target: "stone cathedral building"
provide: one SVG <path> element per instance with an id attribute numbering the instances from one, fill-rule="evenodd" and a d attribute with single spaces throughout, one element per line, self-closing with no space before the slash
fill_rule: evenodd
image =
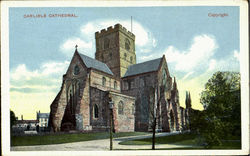
<path id="1" fill-rule="evenodd" d="M 64 74 L 61 88 L 51 105 L 50 119 L 49 126 L 55 131 L 67 131 L 71 130 L 88 131 L 107 131 L 109 128 L 110 119 L 113 123 L 115 132 L 144 131 L 150 131 L 152 125 L 153 117 L 157 116 L 157 129 L 161 131 L 165 131 L 169 132 L 182 130 L 187 128 L 188 120 L 188 110 L 191 109 L 191 103 L 190 92 L 186 98 L 186 109 L 180 107 L 179 100 L 179 96 L 176 79 L 170 76 L 166 59 L 164 55 L 160 58 L 136 64 L 135 41 L 135 35 L 127 30 L 118 23 L 113 27 L 109 27 L 100 31 L 95 33 L 96 47 L 95 59 L 88 57 L 82 52 L 77 50 L 77 46 L 74 54 L 66 73 Z M 114 107 L 112 111 L 113 115 L 113 120 L 110 116 L 109 101 L 114 101 Z"/>

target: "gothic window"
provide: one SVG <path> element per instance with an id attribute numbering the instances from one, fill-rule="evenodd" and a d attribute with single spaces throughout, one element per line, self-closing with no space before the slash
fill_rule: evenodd
<path id="1" fill-rule="evenodd" d="M 126 37 L 125 42 L 125 48 L 128 52 L 130 49 L 130 42 Z"/>
<path id="2" fill-rule="evenodd" d="M 72 91 L 70 89 L 70 97 L 69 98 L 70 102 L 70 106 L 71 114 L 73 114 L 73 100 Z"/>
<path id="3" fill-rule="evenodd" d="M 144 78 L 142 78 L 144 77 L 140 78 L 140 87 L 144 87 L 145 83 L 144 85 Z"/>
<path id="4" fill-rule="evenodd" d="M 135 114 L 135 106 L 136 105 L 132 104 L 132 114 Z"/>
<path id="5" fill-rule="evenodd" d="M 80 71 L 79 66 L 77 65 L 75 65 L 74 70 L 74 75 L 78 75 Z"/>
<path id="6" fill-rule="evenodd" d="M 131 80 L 130 83 L 130 87 L 128 88 L 132 89 L 136 87 L 135 86 L 134 80 Z"/>
<path id="7" fill-rule="evenodd" d="M 112 53 L 109 53 L 110 61 L 112 58 Z"/>
<path id="8" fill-rule="evenodd" d="M 132 55 L 130 58 L 130 62 L 132 63 L 133 59 Z"/>
<path id="9" fill-rule="evenodd" d="M 117 87 L 117 83 L 118 82 L 114 81 L 114 89 L 118 88 Z"/>
<path id="10" fill-rule="evenodd" d="M 105 86 L 106 86 L 106 78 L 104 76 L 102 79 L 102 85 Z"/>
<path id="11" fill-rule="evenodd" d="M 98 107 L 95 103 L 94 108 L 94 118 L 98 118 Z"/>
<path id="12" fill-rule="evenodd" d="M 101 55 L 101 59 L 103 62 L 104 58 L 103 54 L 101 54 Z"/>
<path id="13" fill-rule="evenodd" d="M 166 73 L 164 69 L 163 70 L 163 85 L 167 84 L 166 83 Z"/>
<path id="14" fill-rule="evenodd" d="M 107 37 L 104 41 L 104 49 L 108 49 L 110 44 L 110 41 Z"/>
<path id="15" fill-rule="evenodd" d="M 127 54 L 125 52 L 124 54 L 124 59 L 128 58 L 127 57 Z"/>
<path id="16" fill-rule="evenodd" d="M 128 90 L 128 82 L 127 81 L 123 81 L 123 90 Z"/>
<path id="17" fill-rule="evenodd" d="M 122 101 L 120 101 L 118 105 L 118 114 L 123 114 L 124 112 L 124 105 Z"/>

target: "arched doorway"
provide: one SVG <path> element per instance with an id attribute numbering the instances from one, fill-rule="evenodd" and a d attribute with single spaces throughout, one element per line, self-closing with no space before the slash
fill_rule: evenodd
<path id="1" fill-rule="evenodd" d="M 175 123 L 173 111 L 171 109 L 170 114 L 170 131 L 172 131 L 170 132 L 175 131 Z"/>
<path id="2" fill-rule="evenodd" d="M 75 130 L 76 128 L 76 112 L 77 102 L 79 94 L 79 82 L 76 80 L 74 80 L 70 82 L 67 88 L 66 95 L 67 104 L 66 107 L 62 121 L 61 126 L 61 130 L 64 131 Z"/>

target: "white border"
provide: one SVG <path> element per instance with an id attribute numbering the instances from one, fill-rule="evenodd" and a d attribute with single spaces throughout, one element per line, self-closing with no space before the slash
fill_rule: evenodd
<path id="1" fill-rule="evenodd" d="M 1 102 L 2 114 L 1 118 L 2 128 L 2 149 L 3 155 L 18 155 L 22 154 L 29 155 L 58 155 L 56 154 L 65 155 L 206 155 L 236 155 L 249 154 L 249 85 L 249 56 L 248 49 L 249 51 L 248 28 L 248 5 L 247 1 L 235 0 L 223 0 L 219 1 L 156 1 L 76 1 L 72 2 L 68 1 L 27 1 L 5 1 L 1 2 L 1 63 L 2 61 L 1 68 L 1 95 L 2 93 Z M 59 151 L 55 152 L 55 151 L 18 152 L 10 151 L 10 132 L 9 111 L 10 107 L 9 102 L 10 102 L 9 89 L 9 28 L 9 7 L 41 7 L 107 7 L 107 6 L 111 7 L 140 6 L 144 7 L 155 6 L 240 6 L 240 57 L 241 85 L 241 111 L 242 133 L 242 150 L 171 150 L 127 151 Z"/>

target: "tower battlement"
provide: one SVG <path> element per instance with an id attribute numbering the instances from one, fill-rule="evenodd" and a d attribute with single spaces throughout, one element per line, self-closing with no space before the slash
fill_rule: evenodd
<path id="1" fill-rule="evenodd" d="M 134 40 L 135 40 L 135 35 L 131 32 L 129 31 L 124 27 L 120 24 L 119 23 L 117 24 L 113 27 L 113 26 L 108 27 L 107 29 L 103 29 L 100 31 L 95 32 L 95 38 L 98 38 L 114 32 L 119 31 L 120 31 L 127 35 Z"/>

